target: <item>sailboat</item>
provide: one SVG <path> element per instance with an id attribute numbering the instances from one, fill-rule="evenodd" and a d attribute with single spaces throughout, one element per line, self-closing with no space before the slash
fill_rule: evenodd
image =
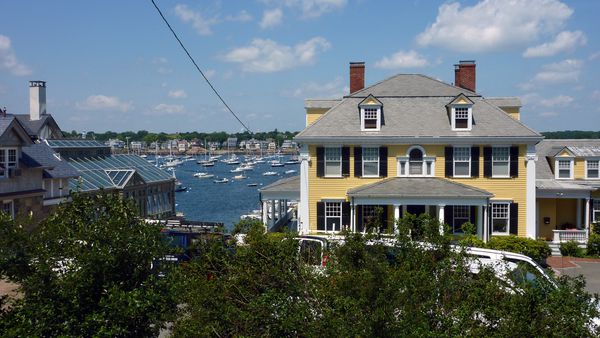
<path id="1" fill-rule="evenodd" d="M 197 164 L 199 164 L 203 166 L 204 167 L 213 167 L 214 165 L 214 160 L 212 159 L 212 155 L 209 159 L 209 157 L 207 145 L 206 138 L 204 142 L 205 153 L 204 160 L 201 160 L 197 161 Z"/>
<path id="2" fill-rule="evenodd" d="M 187 191 L 188 188 L 183 185 L 176 177 L 175 170 L 172 170 L 173 176 L 174 181 L 175 179 L 175 192 L 180 192 Z"/>

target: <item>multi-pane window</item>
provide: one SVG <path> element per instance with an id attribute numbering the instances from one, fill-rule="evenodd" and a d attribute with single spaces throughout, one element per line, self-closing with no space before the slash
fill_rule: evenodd
<path id="1" fill-rule="evenodd" d="M 558 178 L 571 178 L 571 165 L 572 161 L 570 160 L 558 160 Z"/>
<path id="2" fill-rule="evenodd" d="M 509 230 L 509 203 L 492 203 L 491 207 L 492 221 L 492 229 L 493 233 L 502 234 L 508 234 Z"/>
<path id="3" fill-rule="evenodd" d="M 492 147 L 492 177 L 509 177 L 510 163 L 510 156 L 509 147 Z"/>
<path id="4" fill-rule="evenodd" d="M 468 129 L 469 127 L 468 123 L 469 115 L 469 108 L 463 107 L 456 107 L 454 108 L 455 124 L 455 129 Z"/>
<path id="5" fill-rule="evenodd" d="M 452 223 L 454 233 L 463 233 L 462 226 L 465 223 L 469 222 L 471 217 L 470 213 L 471 209 L 470 206 L 458 205 L 453 207 L 453 225 Z"/>
<path id="6" fill-rule="evenodd" d="M 341 152 L 341 148 L 337 147 L 333 148 L 325 148 L 324 160 L 325 164 L 325 176 L 341 176 L 341 158 L 342 160 Z"/>
<path id="7" fill-rule="evenodd" d="M 595 223 L 600 223 L 600 200 L 593 200 L 593 204 L 592 221 Z"/>
<path id="8" fill-rule="evenodd" d="M 423 173 L 423 154 L 421 150 L 415 148 L 415 149 L 411 150 L 409 154 L 409 175 L 422 175 Z"/>
<path id="9" fill-rule="evenodd" d="M 378 129 L 379 108 L 365 108 L 363 109 L 364 113 L 364 129 Z"/>
<path id="10" fill-rule="evenodd" d="M 587 178 L 600 178 L 599 173 L 599 160 L 587 160 Z"/>
<path id="11" fill-rule="evenodd" d="M 0 148 L 0 177 L 8 177 L 9 172 L 9 168 L 17 168 L 17 148 Z"/>
<path id="12" fill-rule="evenodd" d="M 453 155 L 454 157 L 454 177 L 470 177 L 470 171 L 471 151 L 470 147 L 454 147 Z"/>
<path id="13" fill-rule="evenodd" d="M 375 177 L 379 176 L 379 148 L 362 148 L 362 156 L 363 172 L 363 176 L 371 176 Z"/>
<path id="14" fill-rule="evenodd" d="M 0 212 L 2 212 L 8 215 L 12 218 L 14 219 L 14 206 L 13 201 L 5 201 L 1 202 L 1 208 Z"/>
<path id="15" fill-rule="evenodd" d="M 341 231 L 342 213 L 341 206 L 341 202 L 325 202 L 325 221 L 326 231 Z"/>

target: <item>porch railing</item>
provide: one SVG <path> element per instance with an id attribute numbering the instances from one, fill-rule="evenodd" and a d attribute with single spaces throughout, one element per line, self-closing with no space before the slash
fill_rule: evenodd
<path id="1" fill-rule="evenodd" d="M 554 243 L 561 243 L 571 241 L 582 243 L 586 243 L 587 241 L 586 230 L 553 230 L 554 235 L 553 240 Z"/>

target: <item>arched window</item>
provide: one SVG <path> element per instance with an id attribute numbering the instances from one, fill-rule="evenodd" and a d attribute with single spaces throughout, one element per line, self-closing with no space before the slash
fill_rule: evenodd
<path id="1" fill-rule="evenodd" d="M 423 154 L 421 150 L 417 148 L 415 148 L 410 151 L 409 156 L 409 174 L 412 175 L 422 175 L 423 173 Z"/>

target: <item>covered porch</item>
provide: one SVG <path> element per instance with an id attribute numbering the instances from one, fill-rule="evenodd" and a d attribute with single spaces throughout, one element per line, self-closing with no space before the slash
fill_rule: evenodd
<path id="1" fill-rule="evenodd" d="M 349 190 L 347 195 L 350 199 L 350 230 L 357 232 L 363 232 L 367 230 L 367 224 L 371 222 L 374 217 L 380 217 L 381 231 L 397 232 L 396 221 L 408 213 L 418 215 L 425 213 L 439 220 L 441 224 L 446 224 L 450 227 L 450 231 L 456 234 L 463 234 L 462 225 L 467 222 L 474 224 L 477 230 L 477 236 L 485 241 L 490 238 L 488 208 L 489 200 L 493 195 L 487 191 L 444 179 L 432 177 L 414 178 L 395 177 Z M 382 210 L 382 214 L 377 214 L 377 210 Z M 440 228 L 441 233 L 444 228 Z"/>
<path id="2" fill-rule="evenodd" d="M 554 243 L 561 243 L 569 241 L 575 241 L 581 243 L 586 243 L 589 236 L 590 227 L 593 221 L 592 216 L 593 203 L 591 197 L 591 192 L 595 190 L 594 187 L 566 182 L 560 182 L 553 180 L 537 180 L 537 196 L 536 207 L 538 234 L 543 238 Z"/>
<path id="3" fill-rule="evenodd" d="M 297 231 L 297 205 L 300 198 L 300 176 L 291 176 L 277 181 L 260 189 L 261 213 L 261 219 L 268 232 L 276 231 L 284 227 L 289 227 L 290 230 Z"/>

